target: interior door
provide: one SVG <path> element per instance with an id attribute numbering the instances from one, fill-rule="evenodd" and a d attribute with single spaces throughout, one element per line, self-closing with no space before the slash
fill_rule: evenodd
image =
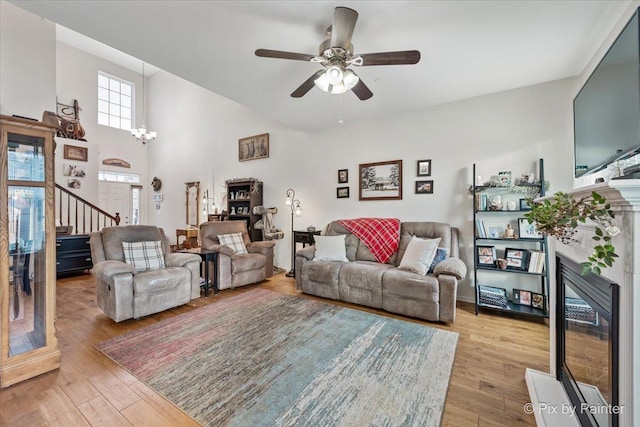
<path id="1" fill-rule="evenodd" d="M 130 204 L 131 194 L 131 184 L 111 182 L 99 181 L 99 198 L 100 208 L 113 215 L 119 213 L 121 220 L 119 225 L 129 225 L 131 208 Z"/>

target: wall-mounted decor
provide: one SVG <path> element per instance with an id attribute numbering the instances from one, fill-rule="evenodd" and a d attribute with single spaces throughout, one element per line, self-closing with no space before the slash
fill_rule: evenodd
<path id="1" fill-rule="evenodd" d="M 239 161 L 245 161 L 265 158 L 269 158 L 269 134 L 267 133 L 262 134 L 240 139 L 239 142 Z"/>
<path id="2" fill-rule="evenodd" d="M 122 159 L 114 158 L 107 158 L 109 159 L 104 159 L 101 164 L 112 166 L 120 167 L 125 168 L 129 168 L 131 167 L 130 163 Z"/>
<path id="3" fill-rule="evenodd" d="M 338 187 L 336 193 L 336 197 L 339 198 L 349 198 L 350 196 L 349 191 L 349 187 Z"/>
<path id="4" fill-rule="evenodd" d="M 80 177 L 84 177 L 86 176 L 85 167 L 84 165 L 65 163 L 63 165 L 63 175 L 65 176 Z"/>
<path id="5" fill-rule="evenodd" d="M 359 165 L 359 200 L 402 200 L 402 160 L 362 164 Z"/>
<path id="6" fill-rule="evenodd" d="M 75 189 L 80 189 L 81 187 L 81 182 L 79 179 L 75 178 L 69 178 L 68 181 L 68 188 Z"/>
<path id="7" fill-rule="evenodd" d="M 57 114 L 59 121 L 59 125 L 56 136 L 71 139 L 86 141 L 85 137 L 85 131 L 79 121 L 79 111 L 81 111 L 77 99 L 73 99 L 73 105 L 68 105 L 57 102 Z"/>
<path id="8" fill-rule="evenodd" d="M 64 159 L 74 160 L 81 161 L 88 161 L 88 148 L 84 147 L 74 146 L 64 144 L 64 150 L 63 155 Z"/>
<path id="9" fill-rule="evenodd" d="M 344 183 L 348 183 L 348 169 L 341 169 L 339 170 L 338 171 L 338 183 L 342 184 Z"/>
<path id="10" fill-rule="evenodd" d="M 154 191 L 156 191 L 156 192 L 160 190 L 162 186 L 162 182 L 161 181 L 158 177 L 154 177 L 151 183 L 151 185 Z"/>
<path id="11" fill-rule="evenodd" d="M 431 176 L 431 161 L 430 159 L 428 160 L 418 160 L 417 163 L 417 176 Z"/>
<path id="12" fill-rule="evenodd" d="M 422 181 L 416 181 L 415 184 L 415 194 L 433 194 L 433 180 L 426 180 Z"/>

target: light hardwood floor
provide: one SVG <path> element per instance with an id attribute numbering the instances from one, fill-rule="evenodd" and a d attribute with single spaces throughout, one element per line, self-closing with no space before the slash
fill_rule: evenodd
<path id="1" fill-rule="evenodd" d="M 199 425 L 158 394 L 93 348 L 94 344 L 129 331 L 134 330 L 257 287 L 261 287 L 289 294 L 299 294 L 295 289 L 294 281 L 280 274 L 262 284 L 222 291 L 216 296 L 202 297 L 184 306 L 140 319 L 116 323 L 107 318 L 95 304 L 95 287 L 93 277 L 88 274 L 57 280 L 57 335 L 62 356 L 62 368 L 0 391 L 0 426 L 192 426 Z M 549 369 L 548 327 L 544 324 L 507 316 L 487 313 L 476 316 L 472 304 L 458 303 L 456 323 L 452 325 L 424 322 L 345 303 L 340 304 L 460 333 L 442 426 L 502 426 L 535 425 L 534 416 L 523 413 L 523 405 L 530 400 L 524 378 L 525 367 L 545 371 Z"/>

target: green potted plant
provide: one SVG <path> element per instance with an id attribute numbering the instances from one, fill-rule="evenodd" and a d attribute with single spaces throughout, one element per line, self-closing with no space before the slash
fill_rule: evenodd
<path id="1" fill-rule="evenodd" d="M 620 233 L 620 228 L 613 224 L 614 214 L 604 197 L 596 192 L 592 192 L 590 196 L 585 196 L 577 199 L 565 192 L 557 192 L 550 198 L 537 202 L 528 200 L 532 210 L 524 215 L 530 223 L 535 222 L 538 231 L 547 236 L 552 236 L 566 244 L 576 243 L 575 236 L 579 223 L 585 223 L 588 218 L 596 224 L 593 239 L 598 242 L 587 261 L 581 263 L 583 275 L 590 273 L 600 274 L 602 268 L 611 267 L 618 256 L 615 252 L 615 248 L 611 243 L 612 238 Z"/>

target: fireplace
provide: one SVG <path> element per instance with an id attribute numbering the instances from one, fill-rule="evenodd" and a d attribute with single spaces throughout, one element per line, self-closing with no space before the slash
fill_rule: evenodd
<path id="1" fill-rule="evenodd" d="M 617 427 L 619 423 L 619 299 L 619 288 L 617 284 L 593 274 L 582 276 L 579 264 L 561 254 L 556 255 L 556 378 L 562 383 L 575 414 L 582 426 Z"/>

